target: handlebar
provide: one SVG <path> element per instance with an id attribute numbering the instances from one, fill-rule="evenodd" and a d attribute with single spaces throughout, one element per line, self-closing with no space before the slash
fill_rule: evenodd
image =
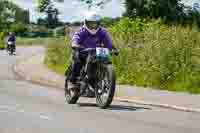
<path id="1" fill-rule="evenodd" d="M 86 48 L 82 50 L 80 50 L 80 53 L 85 53 L 92 52 L 96 52 L 96 48 Z M 115 49 L 111 50 L 110 52 L 112 56 L 113 54 L 117 56 L 119 53 L 119 51 Z"/>
<path id="2" fill-rule="evenodd" d="M 82 50 L 79 51 L 82 53 L 87 52 L 96 51 L 96 48 L 86 48 Z"/>

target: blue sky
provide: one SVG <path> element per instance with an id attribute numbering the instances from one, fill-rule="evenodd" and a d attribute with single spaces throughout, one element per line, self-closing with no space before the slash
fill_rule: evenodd
<path id="1" fill-rule="evenodd" d="M 65 0 L 65 2 L 56 4 L 57 9 L 58 8 L 61 13 L 59 17 L 61 20 L 66 21 L 73 21 L 80 20 L 84 17 L 83 16 L 87 11 L 87 7 L 83 4 L 79 2 L 76 0 Z M 122 15 L 125 10 L 125 8 L 122 2 L 124 0 L 112 0 L 111 2 L 105 5 L 104 9 L 100 10 L 98 9 L 94 9 L 101 14 L 106 17 L 117 17 Z M 36 0 L 11 0 L 21 7 L 30 11 L 30 17 L 31 21 L 36 21 L 38 17 L 44 16 L 43 15 L 36 12 Z"/>

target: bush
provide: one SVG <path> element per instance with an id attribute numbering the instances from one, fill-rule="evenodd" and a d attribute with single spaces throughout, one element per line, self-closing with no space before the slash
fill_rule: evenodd
<path id="1" fill-rule="evenodd" d="M 0 32 L 0 49 L 4 49 L 5 47 L 5 41 L 4 43 L 5 33 L 4 32 Z"/>
<path id="2" fill-rule="evenodd" d="M 154 22 L 144 23 L 140 20 L 132 21 L 131 19 L 125 18 L 116 25 L 110 27 L 111 35 L 112 33 L 114 43 L 117 47 L 121 48 L 121 54 L 114 61 L 119 78 L 119 82 L 125 84 L 132 84 L 140 86 L 146 86 L 170 90 L 179 91 L 200 92 L 200 86 L 199 82 L 197 82 L 200 77 L 199 64 L 198 59 L 200 56 L 196 54 L 199 52 L 200 42 L 200 33 L 193 30 L 189 27 L 174 26 L 162 25 L 160 21 Z"/>
<path id="3" fill-rule="evenodd" d="M 166 90 L 175 91 L 185 91 L 193 93 L 200 93 L 200 59 L 200 33 L 196 30 L 194 30 L 190 27 L 175 26 L 163 25 L 160 20 L 155 20 L 147 22 L 145 20 L 135 19 L 137 20 L 132 20 L 128 18 L 124 18 L 119 22 L 108 29 L 113 38 L 113 42 L 120 51 L 120 55 L 113 58 L 113 62 L 115 66 L 117 74 L 117 79 L 119 84 L 127 84 L 140 86 L 157 88 Z M 58 72 L 64 73 L 64 67 L 66 67 L 68 63 L 67 60 L 70 56 L 70 50 L 66 46 L 64 41 L 57 41 L 51 43 L 48 47 L 46 58 L 46 63 L 52 68 Z M 67 39 L 68 45 L 71 42 Z"/>
<path id="4" fill-rule="evenodd" d="M 5 45 L 1 39 L 0 42 L 0 49 L 5 49 Z"/>
<path id="5" fill-rule="evenodd" d="M 11 25 L 11 26 L 10 30 L 15 33 L 17 33 L 15 34 L 19 36 L 23 36 L 23 35 L 28 29 L 25 25 L 21 23 L 19 23 L 15 24 Z"/>
<path id="6" fill-rule="evenodd" d="M 47 47 L 46 55 L 45 58 L 44 63 L 48 65 L 49 67 L 54 69 L 56 71 L 63 74 L 67 67 L 68 67 L 70 60 L 71 49 L 70 49 L 68 45 L 70 45 L 70 41 L 67 37 L 66 39 L 60 38 L 61 39 L 56 39 L 50 42 L 49 43 Z"/>

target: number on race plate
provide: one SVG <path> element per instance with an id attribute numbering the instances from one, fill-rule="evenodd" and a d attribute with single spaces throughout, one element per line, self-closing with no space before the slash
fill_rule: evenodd
<path id="1" fill-rule="evenodd" d="M 109 56 L 109 52 L 108 48 L 96 48 L 96 52 L 97 56 L 104 57 L 105 57 Z"/>

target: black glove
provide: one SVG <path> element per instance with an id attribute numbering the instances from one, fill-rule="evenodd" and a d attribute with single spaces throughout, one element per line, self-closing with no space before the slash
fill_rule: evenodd
<path id="1" fill-rule="evenodd" d="M 117 56 L 119 55 L 119 50 L 117 48 L 113 47 L 112 49 L 112 53 Z"/>

